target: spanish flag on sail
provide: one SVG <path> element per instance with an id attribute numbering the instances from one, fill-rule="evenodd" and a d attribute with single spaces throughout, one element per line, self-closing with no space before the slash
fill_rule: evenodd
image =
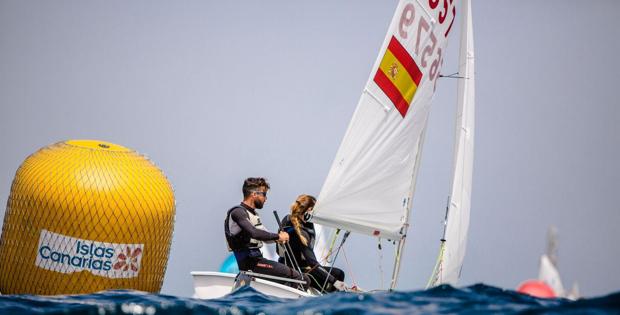
<path id="1" fill-rule="evenodd" d="M 393 35 L 374 78 L 374 81 L 379 87 L 388 97 L 403 117 L 405 116 L 418 87 L 422 77 L 422 73 L 412 57 Z"/>

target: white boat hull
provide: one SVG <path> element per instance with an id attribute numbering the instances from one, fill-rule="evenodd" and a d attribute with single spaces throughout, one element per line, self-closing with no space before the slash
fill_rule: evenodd
<path id="1" fill-rule="evenodd" d="M 194 284 L 194 298 L 205 299 L 211 299 L 220 298 L 228 294 L 233 290 L 236 274 L 204 271 L 195 271 L 191 273 Z M 288 298 L 295 299 L 303 297 L 310 297 L 314 295 L 281 284 L 266 280 L 254 278 L 250 283 L 251 287 L 260 292 L 267 295 L 282 298 Z"/>

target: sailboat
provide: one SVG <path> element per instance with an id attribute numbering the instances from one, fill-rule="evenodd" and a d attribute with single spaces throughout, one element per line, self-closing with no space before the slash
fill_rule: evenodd
<path id="1" fill-rule="evenodd" d="M 570 291 L 566 291 L 563 285 L 560 274 L 558 269 L 557 228 L 550 226 L 547 235 L 547 250 L 545 254 L 541 255 L 540 259 L 538 279 L 534 280 L 528 280 L 521 283 L 516 291 L 523 293 L 541 297 L 560 297 L 575 300 L 581 297 L 580 295 L 577 283 L 574 283 Z"/>
<path id="2" fill-rule="evenodd" d="M 556 295 L 561 297 L 565 296 L 565 291 L 557 266 L 558 257 L 557 252 L 558 252 L 557 245 L 557 228 L 550 226 L 547 235 L 547 252 L 541 256 L 540 260 L 539 273 L 538 279 L 548 284 L 552 288 Z"/>
<path id="3" fill-rule="evenodd" d="M 410 224 L 409 220 L 431 103 L 436 89 L 450 32 L 456 19 L 456 0 L 426 1 L 400 0 L 379 53 L 348 128 L 317 200 L 312 221 L 323 226 L 335 229 L 337 238 L 340 231 L 345 231 L 338 245 L 335 238 L 331 243 L 330 253 L 334 253 L 333 262 L 350 234 L 360 234 L 393 241 L 396 245 L 390 289 L 396 288 L 404 246 Z M 461 39 L 458 80 L 458 103 L 452 189 L 446 213 L 438 260 L 429 282 L 429 286 L 445 283 L 456 283 L 459 277 L 465 251 L 469 218 L 473 156 L 474 120 L 474 69 L 473 40 L 470 1 L 462 2 Z M 235 275 L 215 272 L 192 272 L 196 298 L 216 298 L 228 293 L 235 287 Z M 266 294 L 282 297 L 303 297 L 317 294 L 298 290 L 273 282 L 267 277 L 255 276 L 249 285 Z"/>

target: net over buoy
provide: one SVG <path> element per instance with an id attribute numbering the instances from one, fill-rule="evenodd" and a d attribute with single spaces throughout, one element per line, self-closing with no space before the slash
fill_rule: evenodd
<path id="1" fill-rule="evenodd" d="M 89 140 L 70 140 L 45 147 L 28 157 L 17 170 L 8 199 L 0 243 L 0 291 L 4 294 L 39 294 L 43 295 L 89 293 L 109 289 L 132 289 L 150 292 L 160 292 L 167 264 L 174 223 L 175 205 L 173 189 L 161 170 L 145 157 L 130 149 L 108 142 Z"/>

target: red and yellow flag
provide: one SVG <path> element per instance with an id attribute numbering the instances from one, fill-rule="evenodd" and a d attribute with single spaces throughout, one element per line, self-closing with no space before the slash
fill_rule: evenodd
<path id="1" fill-rule="evenodd" d="M 388 97 L 403 117 L 405 116 L 418 87 L 422 77 L 422 73 L 412 57 L 393 35 L 374 78 L 374 81 L 379 87 Z"/>

